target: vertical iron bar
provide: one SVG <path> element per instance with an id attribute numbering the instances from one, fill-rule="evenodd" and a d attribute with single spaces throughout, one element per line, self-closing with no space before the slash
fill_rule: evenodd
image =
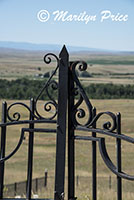
<path id="1" fill-rule="evenodd" d="M 6 126 L 5 126 L 1 128 L 1 143 L 0 156 L 1 158 L 5 157 L 6 140 Z M 3 162 L 1 163 L 0 164 L 0 199 L 4 198 L 3 197 L 3 193 L 4 181 L 4 173 L 5 163 Z M 7 119 L 7 103 L 5 102 L 3 102 L 2 107 L 2 123 L 6 123 Z"/>
<path id="2" fill-rule="evenodd" d="M 30 200 L 31 198 L 32 182 L 32 176 L 33 160 L 33 153 L 34 137 L 34 132 L 30 132 L 32 133 L 29 133 L 29 137 L 28 152 L 28 163 L 27 178 L 27 186 L 26 195 L 27 199 L 29 199 Z M 31 99 L 30 102 L 30 108 L 32 113 L 34 113 L 35 107 L 34 99 Z M 30 124 L 29 127 L 30 129 L 34 129 L 34 124 Z M 30 112 L 30 120 L 34 120 L 34 118 L 32 114 Z"/>
<path id="3" fill-rule="evenodd" d="M 71 69 L 72 62 L 70 62 L 69 70 L 68 75 L 68 200 L 70 199 L 74 199 L 75 197 L 75 166 L 74 162 L 75 156 L 74 133 L 74 129 L 72 119 L 72 113 L 74 106 L 74 84 L 73 77 Z"/>
<path id="4" fill-rule="evenodd" d="M 97 200 L 97 181 L 96 174 L 97 172 L 96 167 L 97 169 L 96 164 L 97 157 L 96 150 L 96 142 L 94 141 L 92 141 L 92 198 L 93 200 Z M 96 108 L 93 108 L 92 111 L 92 113 L 93 119 L 96 115 Z M 96 133 L 94 132 L 92 132 L 92 136 L 95 137 L 96 137 Z M 94 123 L 93 126 L 93 128 L 96 128 L 96 123 Z"/>
<path id="5" fill-rule="evenodd" d="M 64 196 L 64 191 L 65 173 L 65 159 L 66 141 L 66 122 L 67 106 L 68 88 L 68 62 L 69 56 L 66 48 L 64 44 L 59 56 L 60 60 L 59 67 L 59 82 L 58 101 L 58 107 L 57 126 L 57 130 L 56 149 L 56 160 L 55 179 L 55 190 L 54 199 L 57 200 L 62 199 Z"/>
<path id="6" fill-rule="evenodd" d="M 119 139 L 116 140 L 117 144 L 117 171 L 120 172 L 121 172 L 121 140 Z M 118 175 L 117 178 L 117 200 L 122 200 L 122 180 Z M 119 112 L 117 115 L 117 134 L 120 135 L 121 133 L 121 115 Z"/>

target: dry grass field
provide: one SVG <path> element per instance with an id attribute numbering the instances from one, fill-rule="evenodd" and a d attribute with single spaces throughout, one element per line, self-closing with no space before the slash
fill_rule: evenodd
<path id="1" fill-rule="evenodd" d="M 45 169 L 48 169 L 48 176 L 54 176 L 55 158 L 55 149 L 56 135 L 54 134 L 35 133 L 34 159 L 33 178 L 43 177 Z M 75 149 L 76 161 L 75 165 L 76 171 L 76 176 L 79 176 L 79 184 L 76 188 L 76 196 L 78 196 L 78 199 L 91 199 L 91 169 L 92 165 L 91 148 L 91 142 L 76 141 Z M 105 111 L 109 110 L 115 113 L 120 111 L 122 114 L 122 133 L 134 137 L 134 125 L 133 121 L 134 117 L 134 100 L 91 100 L 92 104 L 97 107 L 97 112 Z M 7 184 L 26 180 L 27 168 L 27 155 L 28 134 L 26 134 L 25 139 L 19 151 L 10 159 L 6 161 L 5 180 L 5 184 Z M 98 187 L 98 191 L 99 199 L 105 200 L 115 200 L 116 194 L 116 176 L 111 173 L 109 169 L 105 165 L 100 155 L 99 150 L 97 150 L 97 159 Z M 123 170 L 130 174 L 134 174 L 134 157 L 133 159 L 134 146 L 126 142 L 122 142 L 122 156 Z M 15 148 L 20 136 L 20 131 L 23 126 L 18 125 L 7 128 L 7 133 L 6 156 Z M 128 181 L 124 180 L 123 183 L 124 196 L 123 200 L 129 200 L 134 198 L 133 190 L 134 184 L 132 181 Z M 116 140 L 110 137 L 106 137 L 106 142 L 108 151 L 110 156 L 116 165 Z M 54 179 L 49 182 L 48 188 L 44 194 L 44 190 L 40 191 L 39 196 L 42 197 L 45 195 L 51 194 L 51 198 L 53 195 L 53 191 Z M 25 110 L 20 107 L 13 109 L 10 115 L 17 109 L 22 115 L 22 119 L 28 119 L 28 114 Z M 99 122 L 97 126 L 100 127 L 104 121 L 108 120 L 105 115 Z M 112 178 L 112 182 L 111 189 L 109 189 L 109 176 L 113 177 Z M 39 101 L 39 110 L 42 110 L 43 102 Z M 45 125 L 40 125 L 40 127 L 51 127 L 47 124 Z M 79 134 L 86 135 L 90 135 L 90 133 L 81 133 Z M 8 101 L 9 105 L 15 101 Z M 27 104 L 29 104 L 29 101 L 23 101 Z M 86 109 L 85 105 L 83 104 L 84 108 Z M 66 190 L 67 188 L 67 181 L 66 183 Z M 67 177 L 67 170 L 66 175 Z"/>
<path id="2" fill-rule="evenodd" d="M 103 83 L 126 84 L 133 84 L 134 82 L 134 58 L 133 54 L 119 53 L 109 53 L 105 54 L 101 53 L 71 53 L 70 56 L 70 61 L 78 60 L 82 60 L 86 61 L 88 65 L 88 69 L 86 70 L 93 76 L 89 78 L 81 78 L 84 83 L 84 84 L 95 83 Z M 54 69 L 56 64 L 54 59 L 52 59 L 52 61 L 51 65 L 48 65 L 44 63 L 43 59 L 44 55 L 48 53 L 48 52 L 21 51 L 13 50 L 5 50 L 1 51 L 0 52 L 0 79 L 6 79 L 10 80 L 18 78 L 26 77 L 32 79 L 38 78 L 37 75 L 39 74 L 43 74 Z M 58 55 L 58 53 L 55 54 Z"/>
<path id="3" fill-rule="evenodd" d="M 37 69 L 40 67 L 42 72 L 49 71 L 49 66 L 46 65 L 44 68 L 43 56 L 45 55 L 45 52 L 40 53 L 36 52 L 36 53 L 21 51 L 12 51 L 6 52 L 6 51 L 0 53 L 0 78 L 9 80 L 19 78 L 26 77 L 31 78 L 29 77 L 34 77 L 35 73 L 36 74 L 41 72 Z"/>

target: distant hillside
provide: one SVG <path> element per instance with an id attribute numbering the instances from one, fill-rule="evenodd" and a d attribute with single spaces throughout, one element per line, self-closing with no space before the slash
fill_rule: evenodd
<path id="1" fill-rule="evenodd" d="M 13 49 L 27 50 L 32 51 L 58 51 L 59 53 L 60 49 L 61 51 L 62 45 L 50 44 L 37 44 L 22 42 L 16 42 L 0 41 L 0 47 L 4 48 Z M 112 51 L 107 50 L 92 48 L 83 47 L 69 46 L 67 45 L 67 49 L 71 52 L 84 52 L 82 53 L 87 52 L 114 52 Z"/>

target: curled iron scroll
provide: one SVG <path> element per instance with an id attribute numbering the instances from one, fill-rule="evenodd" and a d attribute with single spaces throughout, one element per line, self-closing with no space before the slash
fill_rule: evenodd
<path id="1" fill-rule="evenodd" d="M 78 76 L 76 72 L 76 68 L 78 65 L 78 69 L 81 71 L 85 71 L 87 68 L 87 63 L 83 61 L 77 61 L 72 63 L 71 67 L 73 79 L 76 85 L 76 87 L 74 93 L 74 94 L 78 95 L 79 93 L 79 98 L 76 104 L 74 105 L 72 113 L 73 113 L 72 120 L 75 127 L 81 125 L 81 126 L 92 127 L 92 125 L 98 121 L 102 115 L 106 115 L 110 117 L 112 121 L 112 123 L 109 121 L 105 122 L 102 126 L 102 128 L 110 131 L 114 131 L 116 128 L 116 117 L 114 113 L 108 111 L 106 112 L 102 112 L 98 113 L 94 118 L 93 115 L 93 107 L 83 88 L 78 78 Z M 84 101 L 87 107 L 88 111 L 88 118 L 85 123 L 81 124 L 78 122 L 77 118 L 84 118 L 86 114 L 87 111 L 83 110 L 85 109 L 80 107 L 83 102 Z"/>
<path id="2" fill-rule="evenodd" d="M 43 87 L 40 92 L 36 98 L 35 103 L 35 112 L 37 116 L 41 119 L 54 119 L 57 114 L 57 108 L 58 106 L 56 100 L 54 100 L 54 99 L 49 92 L 49 90 L 50 86 L 52 90 L 57 90 L 58 88 L 58 83 L 54 80 L 52 80 L 53 77 L 56 73 L 59 67 L 59 59 L 55 54 L 49 53 L 44 56 L 44 61 L 46 64 L 50 64 L 52 61 L 51 55 L 56 61 L 56 66 L 55 70 L 54 70 L 44 86 Z M 49 112 L 51 112 L 52 111 L 52 107 L 53 107 L 53 113 L 51 117 L 45 117 L 40 114 L 38 110 L 37 103 L 41 96 L 44 91 L 46 91 L 47 97 L 49 98 L 49 102 L 48 100 L 44 105 L 44 111 Z"/>
<path id="3" fill-rule="evenodd" d="M 25 103 L 19 102 L 15 102 L 17 103 L 12 103 L 7 109 L 7 116 L 8 120 L 12 122 L 17 121 L 19 121 L 21 118 L 21 114 L 19 112 L 15 112 L 11 115 L 13 116 L 11 118 L 10 111 L 14 106 L 19 105 L 27 109 L 28 112 L 36 119 L 38 119 L 38 117 L 33 113 L 29 107 L 29 105 L 28 107 Z"/>
<path id="4" fill-rule="evenodd" d="M 32 112 L 29 106 L 24 103 L 19 102 L 13 103 L 7 108 L 7 116 L 8 120 L 12 122 L 16 121 L 20 121 L 21 119 L 21 113 L 18 111 L 13 113 L 11 117 L 10 113 L 11 109 L 12 109 L 17 105 L 24 107 L 29 113 L 29 115 L 31 115 L 36 119 L 46 119 L 50 120 L 55 118 L 57 114 L 57 103 L 55 99 L 53 98 L 49 92 L 49 88 L 54 91 L 58 89 L 58 83 L 54 80 L 52 80 L 53 77 L 56 73 L 59 67 L 59 61 L 58 57 L 55 54 L 49 53 L 44 56 L 44 61 L 46 64 L 50 64 L 52 61 L 51 55 L 56 61 L 56 67 L 47 81 L 37 96 L 34 101 L 35 105 L 35 109 L 33 113 L 33 110 Z M 49 99 L 48 101 L 44 103 L 44 111 L 48 113 L 52 113 L 51 116 L 47 117 L 46 115 L 45 117 L 40 114 L 38 108 L 37 103 L 45 89 L 46 93 L 46 94 Z M 53 108 L 53 112 L 50 111 L 52 111 L 52 107 Z M 29 116 L 28 117 L 29 119 Z"/>
<path id="5" fill-rule="evenodd" d="M 74 106 L 73 111 L 73 115 L 72 119 L 74 124 L 74 126 L 81 125 L 83 125 L 78 122 L 77 117 L 79 118 L 83 118 L 84 117 L 86 112 L 85 111 L 83 108 L 79 108 L 79 106 L 82 104 L 83 100 L 86 104 L 89 114 L 88 118 L 84 124 L 84 126 L 88 125 L 92 120 L 92 109 L 93 109 L 92 105 L 87 96 L 77 76 L 76 69 L 77 65 L 80 71 L 85 71 L 87 68 L 87 63 L 83 61 L 75 61 L 77 62 L 73 62 L 71 66 L 72 73 L 73 79 L 76 85 L 75 92 L 77 94 L 79 93 L 80 96 L 78 101 L 77 102 Z"/>
<path id="6" fill-rule="evenodd" d="M 103 123 L 102 128 L 106 130 L 111 131 L 111 132 L 115 130 L 117 126 L 116 121 L 116 115 L 113 113 L 109 111 L 105 111 L 107 112 L 101 112 L 96 115 L 92 120 L 90 124 L 87 125 L 87 127 L 92 127 L 94 123 L 96 123 L 99 119 L 101 116 L 105 115 L 109 116 L 112 121 L 112 123 L 109 121 L 105 121 L 107 122 Z"/>

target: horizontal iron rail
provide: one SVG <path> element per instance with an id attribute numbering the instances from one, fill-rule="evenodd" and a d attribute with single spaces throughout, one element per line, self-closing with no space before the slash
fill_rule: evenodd
<path id="1" fill-rule="evenodd" d="M 22 132 L 30 132 L 28 133 L 36 132 L 40 132 L 51 133 L 55 133 L 58 131 L 56 129 L 52 129 L 38 128 L 34 128 L 32 129 L 26 128 L 21 129 L 24 131 Z"/>
<path id="2" fill-rule="evenodd" d="M 0 123 L 0 127 L 10 126 L 13 125 L 28 124 L 43 123 L 49 123 L 56 124 L 57 122 L 57 120 L 46 120 L 42 119 L 44 120 L 30 120 L 16 121 L 8 122 L 4 123 Z"/>
<path id="3" fill-rule="evenodd" d="M 80 136 L 76 135 L 75 137 L 74 135 L 74 139 L 79 140 L 85 140 L 88 141 L 86 140 L 95 141 L 99 141 L 99 138 L 97 138 L 90 136 Z"/>
<path id="4" fill-rule="evenodd" d="M 134 143 L 134 138 L 132 138 L 123 134 L 117 135 L 117 133 L 116 132 L 112 132 L 101 129 L 95 128 L 97 129 L 94 128 L 90 128 L 78 126 L 77 128 L 76 126 L 76 130 L 81 131 L 94 132 L 110 136 L 120 139 L 127 141 L 127 142 Z M 84 137 L 83 135 L 82 137 Z"/>

